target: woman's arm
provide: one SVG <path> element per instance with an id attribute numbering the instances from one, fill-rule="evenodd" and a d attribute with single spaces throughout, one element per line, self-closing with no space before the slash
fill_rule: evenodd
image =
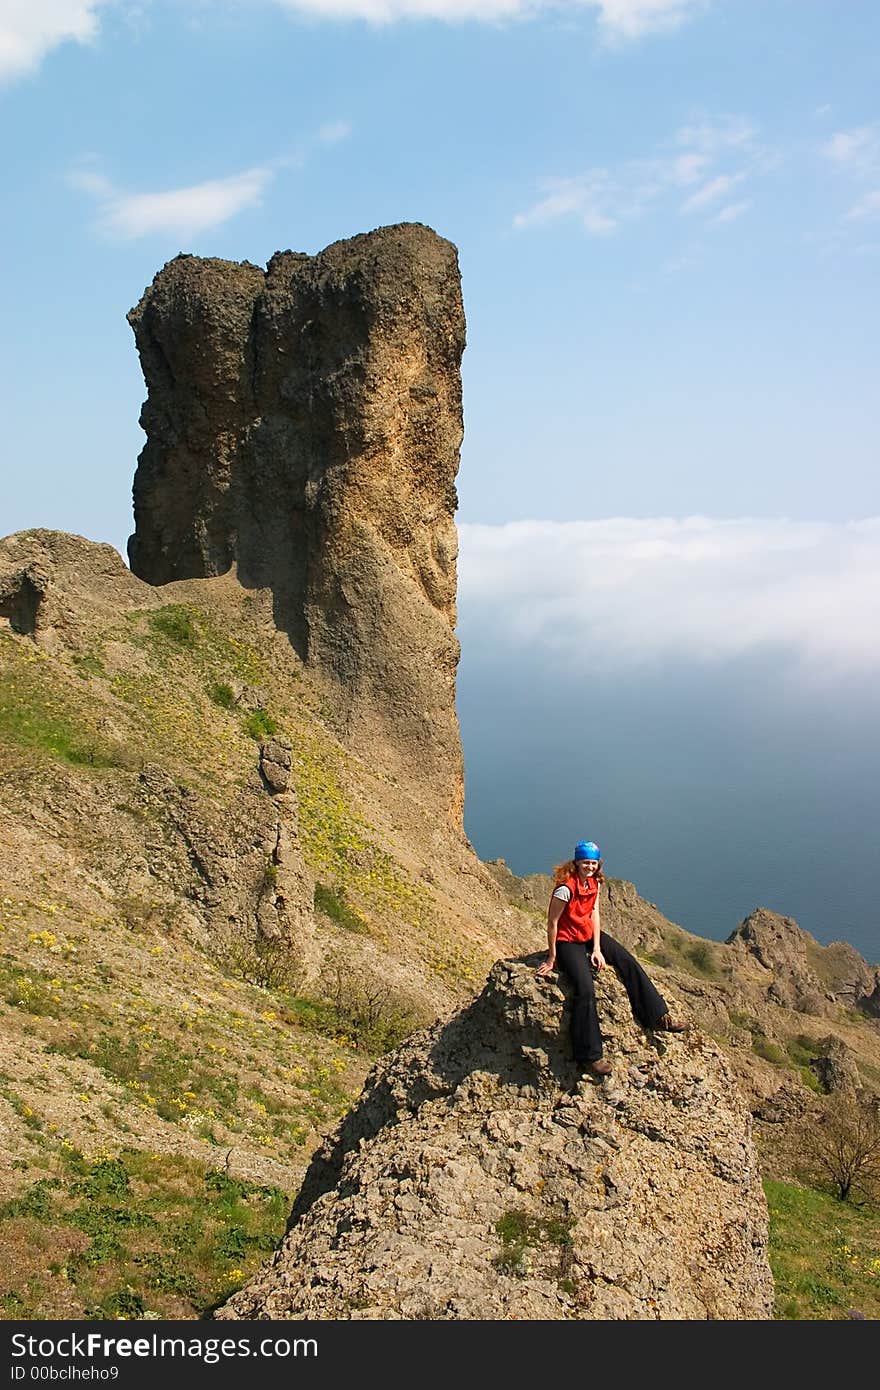
<path id="1" fill-rule="evenodd" d="M 539 975 L 546 975 L 555 968 L 556 958 L 556 938 L 559 919 L 566 905 L 562 899 L 552 897 L 548 908 L 547 927 L 548 949 L 547 960 L 541 964 L 535 972 Z"/>
<path id="2" fill-rule="evenodd" d="M 594 931 L 591 956 L 591 963 L 597 969 L 601 969 L 606 963 L 601 950 L 601 924 L 599 904 L 599 896 L 601 889 L 601 884 L 597 895 L 592 915 L 593 931 Z"/>

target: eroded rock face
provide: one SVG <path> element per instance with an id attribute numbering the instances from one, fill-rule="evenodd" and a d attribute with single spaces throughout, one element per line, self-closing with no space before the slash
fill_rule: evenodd
<path id="1" fill-rule="evenodd" d="M 182 255 L 165 266 L 130 315 L 149 393 L 140 419 L 147 436 L 134 481 L 135 532 L 128 543 L 131 569 L 152 584 L 222 573 L 234 566 L 243 585 L 272 589 L 276 622 L 305 662 L 334 683 L 333 720 L 356 752 L 380 751 L 384 766 L 424 790 L 424 800 L 460 825 L 463 797 L 461 750 L 454 701 L 457 662 L 455 486 L 462 432 L 460 367 L 465 331 L 456 249 L 425 226 L 404 223 L 333 244 L 314 257 L 287 251 L 273 256 L 267 268 Z"/>
<path id="2" fill-rule="evenodd" d="M 727 940 L 733 951 L 734 967 L 749 962 L 767 975 L 767 997 L 773 1002 L 804 1013 L 820 1016 L 826 1012 L 828 1000 L 820 980 L 810 964 L 809 951 L 812 940 L 793 919 L 760 907 L 743 920 Z"/>
<path id="3" fill-rule="evenodd" d="M 534 974 L 537 957 L 497 962 L 480 997 L 448 1022 L 413 1036 L 371 1072 L 360 1100 L 312 1162 L 294 1209 L 287 1235 L 271 1263 L 214 1314 L 218 1319 L 762 1319 L 771 1316 L 774 1289 L 767 1259 L 767 1213 L 750 1124 L 722 1053 L 699 1033 L 650 1039 L 633 1023 L 624 991 L 609 969 L 598 980 L 600 1015 L 614 1074 L 602 1083 L 578 1078 L 570 1061 L 563 988 Z"/>
<path id="4" fill-rule="evenodd" d="M 139 587 L 116 550 L 110 545 L 96 543 L 75 535 L 43 528 L 37 528 L 0 538 L 0 627 L 7 624 L 12 631 L 31 638 L 40 646 L 49 649 L 63 644 L 71 629 L 77 627 L 79 605 L 87 597 L 97 604 L 118 602 L 119 591 L 130 593 Z"/>
<path id="5" fill-rule="evenodd" d="M 819 1017 L 833 1014 L 837 1005 L 853 1007 L 871 1017 L 880 1016 L 880 968 L 870 965 L 849 943 L 837 941 L 823 947 L 792 919 L 765 908 L 758 908 L 740 923 L 725 943 L 731 948 L 731 968 L 733 981 L 748 991 L 761 990 L 769 1002 Z"/>

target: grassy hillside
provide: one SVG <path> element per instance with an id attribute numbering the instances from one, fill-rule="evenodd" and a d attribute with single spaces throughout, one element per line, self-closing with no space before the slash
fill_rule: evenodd
<path id="1" fill-rule="evenodd" d="M 0 1234 L 6 1256 L 0 1275 L 0 1309 L 5 1318 L 198 1317 L 244 1282 L 279 1239 L 306 1166 L 322 1135 L 355 1099 L 374 1057 L 413 1030 L 473 997 L 494 959 L 543 948 L 543 902 L 480 863 L 463 835 L 386 772 L 381 745 L 368 760 L 348 752 L 332 696 L 305 671 L 272 621 L 270 595 L 241 590 L 232 576 L 150 589 L 126 573 L 89 573 L 91 547 L 83 541 L 68 572 L 56 575 L 55 622 L 36 640 L 0 623 Z M 850 1302 L 876 1317 L 877 1215 L 840 1212 L 839 1202 L 773 1188 L 774 1260 L 783 1317 L 845 1316 Z M 810 1072 L 802 1020 L 789 1020 L 798 1047 L 781 1047 L 748 1015 L 738 1020 L 710 995 L 726 981 L 724 947 L 685 934 L 621 885 L 619 911 L 678 999 L 697 1007 L 743 1073 L 753 1066 L 769 1081 Z M 276 796 L 260 774 L 260 743 L 274 736 L 290 750 L 290 786 Z M 840 1022 L 857 1041 L 872 1026 L 854 1018 Z M 816 1289 L 798 1267 L 801 1260 L 815 1273 Z"/>

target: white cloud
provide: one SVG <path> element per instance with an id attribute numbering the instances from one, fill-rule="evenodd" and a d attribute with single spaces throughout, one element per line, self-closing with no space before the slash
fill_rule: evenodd
<path id="1" fill-rule="evenodd" d="M 709 181 L 687 199 L 680 210 L 686 214 L 701 210 L 711 203 L 723 198 L 747 176 L 741 171 L 735 174 L 728 174 L 720 175 Z"/>
<path id="2" fill-rule="evenodd" d="M 831 138 L 820 146 L 821 153 L 845 175 L 849 175 L 855 183 L 871 182 L 875 186 L 862 195 L 849 208 L 845 215 L 844 221 L 872 220 L 880 217 L 880 189 L 876 186 L 880 180 L 880 122 L 836 132 Z"/>
<path id="3" fill-rule="evenodd" d="M 880 188 L 867 194 L 857 201 L 846 215 L 848 219 L 872 219 L 880 217 Z"/>
<path id="4" fill-rule="evenodd" d="M 724 219 L 715 215 L 716 205 L 754 172 L 769 168 L 768 154 L 757 144 L 755 128 L 742 117 L 686 126 L 661 148 L 661 152 L 649 157 L 627 161 L 616 169 L 595 167 L 575 175 L 543 179 L 539 184 L 542 196 L 529 207 L 513 216 L 513 227 L 520 229 L 549 224 L 567 216 L 575 216 L 589 234 L 605 236 L 617 230 L 624 223 L 640 217 L 653 207 L 675 206 L 680 214 L 715 220 L 732 220 L 747 209 L 749 202 L 737 203 Z M 680 204 L 681 190 L 701 184 Z"/>
<path id="5" fill-rule="evenodd" d="M 630 40 L 637 39 L 648 33 L 677 28 L 685 21 L 707 7 L 708 0 L 596 0 L 600 13 L 599 22 L 601 28 L 609 38 Z"/>
<path id="6" fill-rule="evenodd" d="M 131 240 L 150 235 L 164 235 L 180 240 L 186 240 L 228 220 L 246 208 L 258 204 L 265 189 L 275 176 L 268 167 L 256 167 L 236 174 L 179 189 L 156 192 L 128 193 L 116 190 L 107 179 L 91 170 L 76 171 L 70 177 L 71 184 L 97 197 L 99 207 L 99 227 L 114 239 Z"/>
<path id="7" fill-rule="evenodd" d="M 228 176 L 177 189 L 142 192 L 119 190 L 97 167 L 97 158 L 92 154 L 68 175 L 68 180 L 72 186 L 93 196 L 98 204 L 98 227 L 115 240 L 131 240 L 150 235 L 162 235 L 184 241 L 229 220 L 246 209 L 260 204 L 263 194 L 280 173 L 294 169 L 301 169 L 317 150 L 337 144 L 350 136 L 351 124 L 343 119 L 324 124 L 288 152 L 265 161 L 261 164 Z"/>
<path id="8" fill-rule="evenodd" d="M 757 133 L 756 129 L 746 118 L 739 117 L 720 120 L 706 121 L 683 127 L 677 133 L 676 142 L 699 152 L 712 159 L 722 151 L 752 146 Z"/>
<path id="9" fill-rule="evenodd" d="M 543 187 L 546 191 L 545 196 L 525 212 L 515 215 L 514 226 L 520 228 L 551 222 L 570 214 L 577 215 L 586 230 L 595 235 L 606 235 L 615 230 L 621 217 L 627 215 L 621 190 L 602 169 L 596 169 L 580 177 L 544 180 Z M 608 209 L 612 204 L 617 209 L 614 216 L 609 215 Z M 628 215 L 634 215 L 631 207 Z"/>
<path id="10" fill-rule="evenodd" d="M 316 136 L 317 141 L 322 144 L 333 144 L 338 143 L 348 138 L 352 131 L 351 123 L 345 120 L 324 123 L 318 130 Z"/>
<path id="11" fill-rule="evenodd" d="M 85 43 L 94 38 L 98 30 L 98 11 L 108 0 L 3 0 L 0 16 L 0 81 L 19 77 L 36 69 L 46 54 L 58 45 L 68 41 Z"/>
<path id="12" fill-rule="evenodd" d="M 837 132 L 827 141 L 820 146 L 821 153 L 838 166 L 863 173 L 873 172 L 880 163 L 880 127 L 874 124 Z"/>
<path id="13" fill-rule="evenodd" d="M 603 38 L 612 42 L 635 41 L 649 34 L 673 29 L 707 7 L 711 0 L 566 0 L 503 0 L 275 0 L 284 10 L 330 18 L 359 18 L 376 23 L 388 23 L 401 19 L 433 19 L 451 22 L 470 20 L 485 21 L 516 17 L 531 17 L 543 9 L 584 9 L 597 12 L 598 28 Z"/>
<path id="14" fill-rule="evenodd" d="M 491 21 L 529 14 L 542 7 L 540 0 L 533 4 L 526 0 L 275 0 L 284 10 L 299 14 L 306 14 L 333 20 L 344 19 L 362 19 L 375 24 L 389 24 L 399 20 L 439 20 L 453 23 L 463 21 Z"/>
<path id="15" fill-rule="evenodd" d="M 711 219 L 714 223 L 718 223 L 722 224 L 731 222 L 737 219 L 749 210 L 752 205 L 751 200 L 741 200 L 743 201 L 728 205 L 723 208 Z"/>
<path id="16" fill-rule="evenodd" d="M 880 670 L 880 518 L 844 523 L 752 519 L 720 520 L 699 517 L 555 522 L 525 521 L 499 526 L 460 525 L 459 610 L 465 623 L 521 647 L 524 643 L 577 664 L 581 652 L 585 665 L 634 666 L 681 659 L 700 662 L 730 659 L 761 651 L 786 652 L 808 672 L 822 676 Z"/>
<path id="17" fill-rule="evenodd" d="M 387 24 L 400 20 L 436 20 L 451 23 L 470 21 L 489 22 L 515 18 L 530 18 L 545 10 L 584 10 L 596 14 L 600 35 L 613 42 L 635 41 L 650 33 L 673 29 L 706 7 L 711 0 L 272 0 L 276 6 L 288 12 L 330 20 L 359 19 L 376 24 Z M 84 43 L 93 39 L 99 30 L 99 11 L 112 3 L 122 14 L 137 17 L 143 5 L 132 0 L 3 0 L 0 16 L 0 81 L 12 79 L 35 70 L 50 51 L 68 40 Z M 205 22 L 205 9 L 199 12 Z M 246 0 L 230 0 L 240 4 Z"/>

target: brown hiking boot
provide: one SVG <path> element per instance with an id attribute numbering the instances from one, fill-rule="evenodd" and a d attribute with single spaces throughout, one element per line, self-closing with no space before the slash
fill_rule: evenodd
<path id="1" fill-rule="evenodd" d="M 603 1059 L 599 1059 L 588 1063 L 589 1070 L 594 1074 L 599 1075 L 607 1075 L 611 1073 L 612 1069 L 611 1063 Z"/>
<path id="2" fill-rule="evenodd" d="M 690 1025 L 684 1021 L 674 1019 L 671 1014 L 667 1012 L 661 1018 L 657 1020 L 653 1026 L 653 1031 L 667 1031 L 675 1033 L 682 1033 L 688 1030 Z"/>

